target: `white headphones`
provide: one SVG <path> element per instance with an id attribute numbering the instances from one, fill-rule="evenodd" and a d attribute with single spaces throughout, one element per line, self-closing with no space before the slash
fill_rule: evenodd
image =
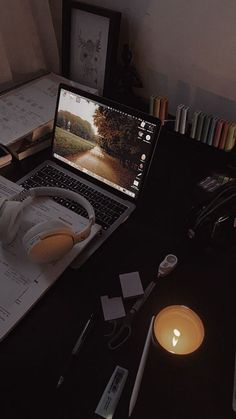
<path id="1" fill-rule="evenodd" d="M 48 263 L 56 260 L 60 258 L 72 249 L 75 244 L 84 240 L 90 235 L 92 225 L 95 223 L 95 214 L 92 205 L 82 196 L 74 192 L 60 188 L 54 187 L 36 187 L 19 193 L 10 198 L 0 197 L 0 241 L 9 244 L 14 240 L 19 229 L 21 218 L 24 208 L 30 204 L 36 197 L 52 197 L 59 196 L 67 198 L 80 204 L 87 212 L 89 220 L 85 228 L 77 234 L 64 223 L 60 220 L 53 220 L 40 223 L 33 226 L 23 237 L 23 245 L 30 260 L 39 263 Z"/>

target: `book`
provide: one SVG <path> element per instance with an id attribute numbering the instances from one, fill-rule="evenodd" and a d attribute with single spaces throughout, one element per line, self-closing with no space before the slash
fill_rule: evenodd
<path id="1" fill-rule="evenodd" d="M 211 121 L 212 117 L 211 115 L 206 115 L 203 126 L 202 131 L 201 138 L 201 142 L 206 143 L 207 141 L 208 134 Z"/>
<path id="2" fill-rule="evenodd" d="M 58 204 L 53 199 L 45 198 L 33 201 L 30 205 L 24 208 L 19 229 L 16 237 L 10 244 L 0 243 L 0 270 L 1 274 L 0 289 L 0 308 L 1 312 L 0 321 L 0 342 L 56 281 L 62 273 L 72 262 L 89 244 L 91 240 L 96 240 L 96 236 L 102 228 L 98 225 L 94 223 L 89 237 L 74 246 L 70 251 L 57 261 L 41 264 L 30 261 L 22 244 L 22 239 L 31 226 L 52 220 L 60 219 L 76 232 L 82 230 L 88 222 L 86 218 Z M 19 193 L 24 188 L 0 176 L 0 197 L 8 197 Z"/>
<path id="3" fill-rule="evenodd" d="M 224 124 L 222 131 L 222 133 L 220 139 L 219 145 L 219 149 L 224 150 L 229 129 L 232 123 L 229 121 L 225 121 Z"/>
<path id="4" fill-rule="evenodd" d="M 221 119 L 219 119 L 216 125 L 215 133 L 214 136 L 212 144 L 214 147 L 218 148 L 222 131 L 224 121 Z"/>
<path id="5" fill-rule="evenodd" d="M 153 116 L 154 116 L 158 118 L 159 118 L 160 114 L 161 98 L 162 97 L 158 96 L 157 97 L 156 96 L 154 100 L 153 111 Z"/>
<path id="6" fill-rule="evenodd" d="M 12 155 L 11 154 L 6 148 L 1 145 L 0 146 L 0 167 L 3 167 L 11 163 L 12 159 Z"/>
<path id="7" fill-rule="evenodd" d="M 210 126 L 208 132 L 207 139 L 207 143 L 208 145 L 212 145 L 213 140 L 215 133 L 216 126 L 218 119 L 217 117 L 212 117 L 211 119 Z"/>
<path id="8" fill-rule="evenodd" d="M 166 97 L 162 97 L 161 99 L 160 108 L 159 117 L 161 120 L 163 124 L 164 122 L 167 118 L 168 112 L 168 99 Z"/>
<path id="9" fill-rule="evenodd" d="M 7 147 L 9 151 L 16 159 L 21 160 L 42 150 L 50 146 L 52 139 L 51 133 L 53 124 L 53 121 L 49 122 L 49 123 L 42 126 L 33 131 L 29 136 L 25 138 L 21 138 L 11 144 Z"/>
<path id="10" fill-rule="evenodd" d="M 193 113 L 191 129 L 190 133 L 190 137 L 193 139 L 195 139 L 197 125 L 199 114 L 200 116 L 201 111 L 196 111 Z"/>
<path id="11" fill-rule="evenodd" d="M 198 118 L 198 120 L 196 130 L 195 138 L 197 141 L 201 141 L 202 130 L 204 122 L 206 115 L 204 112 L 201 112 Z"/>
<path id="12" fill-rule="evenodd" d="M 51 133 L 47 134 L 36 140 L 32 140 L 25 138 L 20 139 L 9 146 L 8 145 L 8 149 L 10 152 L 16 159 L 21 160 L 38 152 L 50 146 L 51 144 L 52 136 L 51 138 Z"/>
<path id="13" fill-rule="evenodd" d="M 229 128 L 227 135 L 224 149 L 225 151 L 229 151 L 232 150 L 235 145 L 236 137 L 236 123 L 232 123 L 230 127 Z"/>
<path id="14" fill-rule="evenodd" d="M 174 128 L 175 132 L 179 132 L 179 131 L 181 116 L 182 108 L 183 110 L 184 106 L 185 105 L 181 104 L 177 106 L 176 115 L 175 121 L 175 125 Z"/>
<path id="15" fill-rule="evenodd" d="M 189 107 L 187 106 L 183 106 L 183 108 L 181 110 L 181 114 L 179 126 L 179 131 L 181 134 L 185 134 L 186 132 L 188 119 Z"/>

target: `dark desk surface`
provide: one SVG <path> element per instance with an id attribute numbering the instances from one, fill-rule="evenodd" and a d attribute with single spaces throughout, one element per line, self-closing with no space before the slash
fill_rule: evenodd
<path id="1" fill-rule="evenodd" d="M 128 378 L 114 417 L 116 419 L 128 418 L 128 405 L 151 317 L 167 305 L 182 304 L 189 306 L 199 314 L 205 326 L 205 339 L 199 350 L 188 356 L 174 356 L 155 346 L 151 345 L 139 395 L 132 417 L 136 419 L 205 419 L 229 419 L 235 417 L 232 407 L 232 397 L 235 345 L 235 251 L 208 252 L 187 242 L 184 226 L 191 203 L 192 195 L 196 182 L 213 168 L 225 166 L 224 156 L 205 149 L 198 145 L 178 136 L 168 135 L 163 132 L 142 203 L 132 216 L 79 270 L 67 269 L 57 282 L 16 327 L 0 345 L 0 369 L 1 419 L 13 419 L 21 417 L 28 419 L 79 419 L 95 418 L 94 410 L 116 365 L 129 369 Z M 156 277 L 158 265 L 167 253 L 175 253 L 179 260 L 178 268 L 169 276 L 159 280 L 158 284 L 134 322 L 131 339 L 122 347 L 114 351 L 108 350 L 100 301 L 101 295 L 117 296 L 121 295 L 118 277 L 120 273 L 139 271 L 144 287 Z M 72 371 L 59 393 L 54 390 L 66 360 L 79 334 L 91 311 L 97 312 L 95 326 L 82 349 Z M 44 152 L 32 159 L 28 159 L 1 170 L 1 174 L 15 180 L 48 154 Z"/>

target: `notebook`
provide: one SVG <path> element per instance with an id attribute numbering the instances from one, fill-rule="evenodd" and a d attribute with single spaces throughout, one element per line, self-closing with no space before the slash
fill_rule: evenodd
<path id="1" fill-rule="evenodd" d="M 161 129 L 161 121 L 157 118 L 109 99 L 95 95 L 65 84 L 60 84 L 58 94 L 54 122 L 52 144 L 50 158 L 18 181 L 17 183 L 27 189 L 37 186 L 55 186 L 70 189 L 79 193 L 88 199 L 94 207 L 96 216 L 96 223 L 102 226 L 101 233 L 73 262 L 72 267 L 77 268 L 83 264 L 134 211 L 141 198 Z M 81 215 L 85 215 L 81 207 L 71 201 L 56 197 L 57 202 Z"/>
<path id="2" fill-rule="evenodd" d="M 45 198 L 39 200 L 35 200 L 29 206 L 25 207 L 21 215 L 21 222 L 16 236 L 12 242 L 8 244 L 1 242 L 0 248 L 0 341 L 6 336 L 28 312 L 56 281 L 75 258 L 79 254 L 94 240 L 101 229 L 101 227 L 96 224 L 92 226 L 91 233 L 88 238 L 77 244 L 63 257 L 51 263 L 39 264 L 31 261 L 28 257 L 22 242 L 23 238 L 29 229 L 36 224 L 47 222 L 53 219 L 62 219 L 69 227 L 75 231 L 81 231 L 87 224 L 87 220 L 73 212 L 59 205 L 51 199 Z M 0 196 L 13 196 L 20 193 L 22 190 L 21 186 L 14 183 L 1 176 L 0 177 Z"/>

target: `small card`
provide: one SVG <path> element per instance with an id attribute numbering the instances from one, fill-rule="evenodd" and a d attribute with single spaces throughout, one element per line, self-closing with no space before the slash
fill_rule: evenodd
<path id="1" fill-rule="evenodd" d="M 125 298 L 129 298 L 138 296 L 143 294 L 144 292 L 140 277 L 138 272 L 130 272 L 132 273 L 121 274 L 119 275 L 123 296 Z"/>
<path id="2" fill-rule="evenodd" d="M 126 315 L 122 299 L 121 297 L 108 298 L 108 296 L 101 296 L 101 301 L 104 317 L 106 321 L 115 319 L 123 317 Z"/>

